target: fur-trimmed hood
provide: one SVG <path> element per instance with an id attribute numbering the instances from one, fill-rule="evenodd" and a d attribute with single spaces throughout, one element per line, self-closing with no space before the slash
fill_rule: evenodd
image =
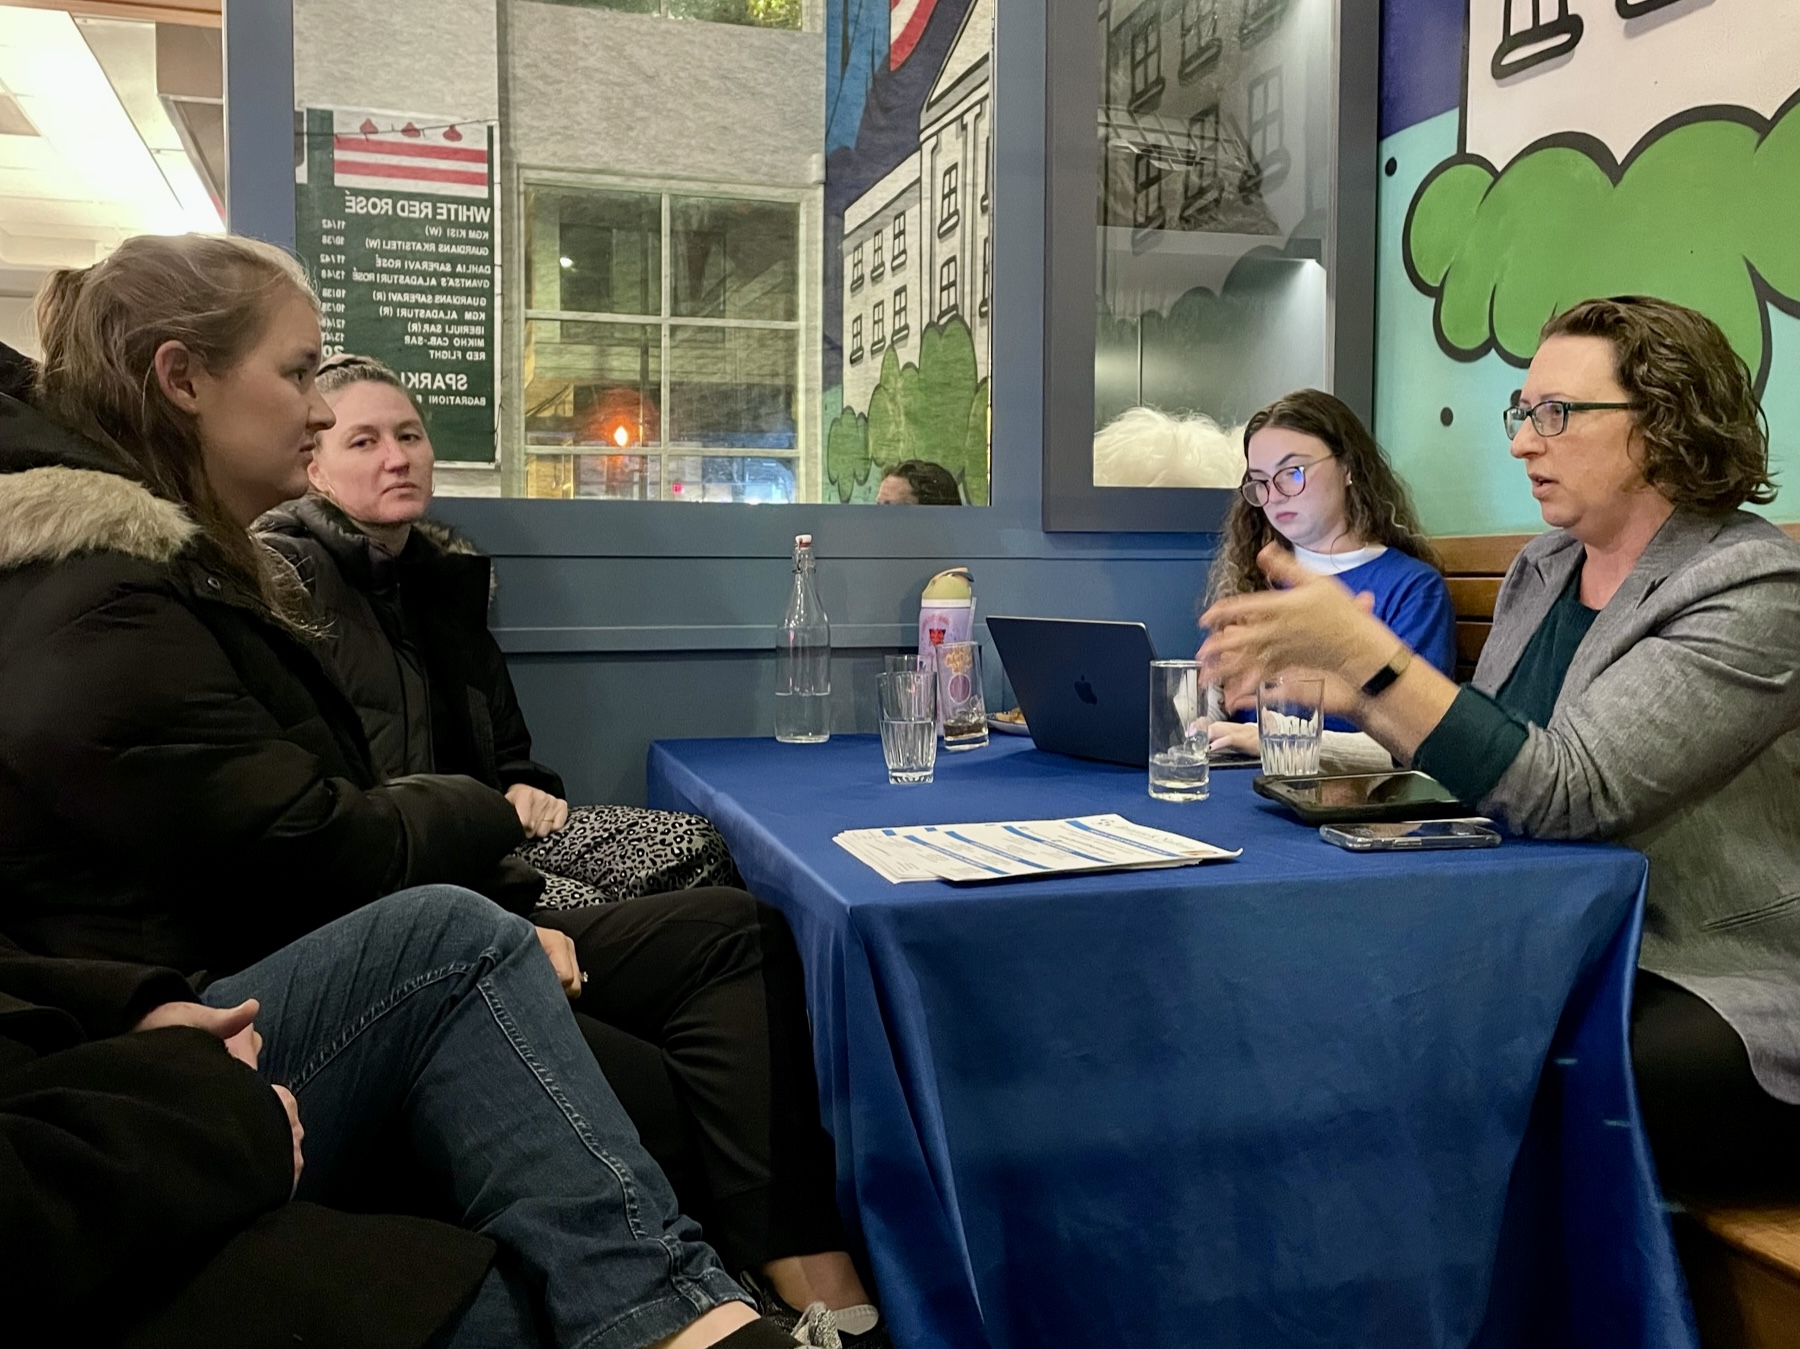
<path id="1" fill-rule="evenodd" d="M 114 551 L 152 562 L 170 562 L 200 533 L 197 523 L 177 504 L 155 496 L 105 449 L 53 421 L 21 398 L 0 392 L 0 571 L 60 561 L 81 553 Z M 0 383 L 23 393 L 23 386 L 5 376 L 24 358 L 0 346 Z"/>

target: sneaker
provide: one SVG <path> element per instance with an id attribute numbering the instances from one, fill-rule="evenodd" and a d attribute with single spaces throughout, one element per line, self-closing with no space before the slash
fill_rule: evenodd
<path id="1" fill-rule="evenodd" d="M 873 1307 L 856 1307 L 833 1313 L 842 1349 L 894 1349 L 885 1323 Z M 854 1333 L 847 1329 L 843 1321 L 846 1316 L 854 1317 L 853 1323 L 867 1324 L 868 1328 L 860 1333 Z"/>
<path id="2" fill-rule="evenodd" d="M 838 1332 L 834 1315 L 823 1302 L 813 1302 L 800 1314 L 794 1326 L 789 1332 L 802 1349 L 844 1349 L 843 1342 Z"/>
<path id="3" fill-rule="evenodd" d="M 753 1298 L 761 1317 L 796 1337 L 803 1346 L 813 1343 L 800 1335 L 800 1328 L 808 1324 L 806 1318 L 814 1315 L 813 1327 L 820 1327 L 828 1317 L 833 1340 L 827 1341 L 821 1328 L 807 1332 L 821 1337 L 815 1343 L 850 1349 L 894 1349 L 886 1327 L 873 1306 L 854 1307 L 841 1312 L 833 1312 L 821 1303 L 814 1303 L 803 1313 L 795 1309 L 777 1294 L 769 1284 L 754 1272 L 746 1271 L 737 1276 L 737 1282 Z M 865 1329 L 854 1333 L 845 1325 L 846 1320 L 851 1325 L 863 1325 Z"/>

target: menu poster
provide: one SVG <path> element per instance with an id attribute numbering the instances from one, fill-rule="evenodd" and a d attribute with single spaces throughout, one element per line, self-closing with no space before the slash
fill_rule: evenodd
<path id="1" fill-rule="evenodd" d="M 496 460 L 497 223 L 494 214 L 492 123 L 448 118 L 311 107 L 304 112 L 304 148 L 296 167 L 297 246 L 320 296 L 325 355 L 346 351 L 378 357 L 398 373 L 423 414 L 438 460 L 487 464 Z"/>

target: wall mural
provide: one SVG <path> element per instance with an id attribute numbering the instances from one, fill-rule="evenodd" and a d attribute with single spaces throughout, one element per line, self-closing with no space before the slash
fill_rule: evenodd
<path id="1" fill-rule="evenodd" d="M 988 503 L 991 240 L 991 97 L 994 0 L 828 0 L 826 25 L 827 81 L 823 347 L 827 493 L 844 502 L 873 502 L 883 471 L 912 458 L 940 464 L 956 479 L 966 503 Z"/>
<path id="2" fill-rule="evenodd" d="M 1384 0 L 1380 320 L 1376 429 L 1418 492 L 1430 527 L 1443 533 L 1539 528 L 1524 476 L 1508 460 L 1500 418 L 1548 316 L 1592 294 L 1650 293 L 1696 307 L 1719 323 L 1757 377 L 1770 419 L 1778 467 L 1800 459 L 1800 228 L 1800 26 L 1792 22 L 1791 0 Z M 1800 492 L 1771 510 L 1800 515 Z"/>

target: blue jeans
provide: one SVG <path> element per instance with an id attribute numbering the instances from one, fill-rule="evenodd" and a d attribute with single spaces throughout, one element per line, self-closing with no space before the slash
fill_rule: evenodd
<path id="1" fill-rule="evenodd" d="M 498 1242 L 497 1264 L 450 1342 L 458 1347 L 550 1344 L 576 1349 L 635 1349 L 673 1334 L 715 1306 L 745 1298 L 677 1204 L 583 1041 L 532 925 L 469 891 L 434 885 L 391 896 L 317 930 L 248 969 L 210 985 L 202 996 L 215 1008 L 258 998 L 262 1074 L 294 1091 L 306 1131 L 306 1164 L 297 1197 L 343 1203 L 371 1154 L 398 1137 L 446 1215 Z"/>

